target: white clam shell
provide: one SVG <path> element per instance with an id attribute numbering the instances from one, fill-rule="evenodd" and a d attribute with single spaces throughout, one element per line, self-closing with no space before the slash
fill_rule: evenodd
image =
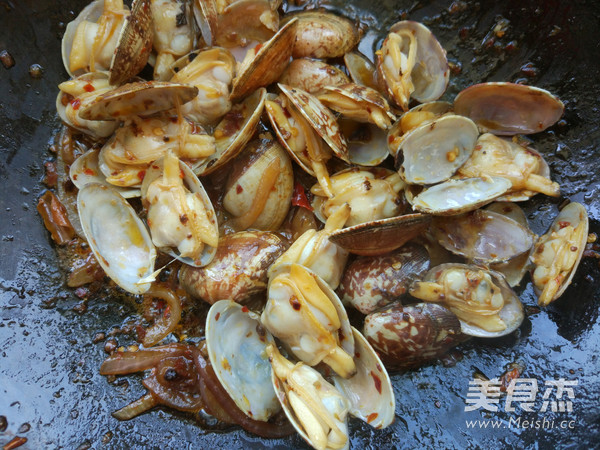
<path id="1" fill-rule="evenodd" d="M 363 335 L 356 329 L 352 327 L 355 343 L 355 363 L 358 371 L 354 376 L 348 379 L 344 379 L 338 376 L 332 377 L 336 388 L 347 397 L 350 403 L 350 414 L 364 421 L 375 428 L 379 429 L 387 427 L 395 420 L 395 396 L 388 373 L 379 357 Z"/>
<path id="2" fill-rule="evenodd" d="M 115 189 L 99 184 L 93 183 L 85 186 L 78 193 L 78 208 L 81 224 L 88 242 L 98 261 L 109 277 L 123 289 L 134 294 L 142 294 L 150 288 L 151 282 L 139 282 L 153 273 L 156 251 L 146 227 L 130 205 Z"/>
<path id="3" fill-rule="evenodd" d="M 447 115 L 432 122 L 421 125 L 404 138 L 398 150 L 402 157 L 402 163 L 398 171 L 405 181 L 409 183 L 422 185 L 438 183 L 451 177 L 470 156 L 476 143 L 479 132 L 474 122 L 467 118 L 455 115 Z"/>
<path id="4" fill-rule="evenodd" d="M 267 345 L 273 342 L 273 338 L 260 324 L 258 315 L 230 300 L 221 300 L 212 305 L 208 313 L 206 323 L 206 337 L 209 357 L 213 368 L 220 382 L 239 408 L 252 418 L 256 420 L 266 421 L 281 409 L 271 381 L 271 366 L 265 350 Z"/>

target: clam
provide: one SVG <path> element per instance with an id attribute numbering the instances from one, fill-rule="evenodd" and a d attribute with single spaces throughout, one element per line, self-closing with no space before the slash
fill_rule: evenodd
<path id="1" fill-rule="evenodd" d="M 267 287 L 267 270 L 273 263 L 287 248 L 287 243 L 274 233 L 259 231 L 246 231 L 230 234 L 220 237 L 216 253 L 211 263 L 204 267 L 198 268 L 187 266 L 182 267 L 179 273 L 179 281 L 188 294 L 212 304 L 220 300 L 231 300 L 241 303 L 249 299 L 252 295 L 265 291 Z"/>
<path id="2" fill-rule="evenodd" d="M 288 271 L 282 271 L 269 281 L 267 304 L 261 316 L 261 322 L 272 335 L 277 338 L 298 358 L 310 366 L 323 362 L 329 366 L 339 375 L 345 378 L 351 377 L 357 370 L 353 360 L 354 350 L 354 341 L 345 309 L 336 294 L 322 279 L 304 267 L 297 264 L 291 264 Z"/>
<path id="3" fill-rule="evenodd" d="M 563 114 L 564 106 L 560 100 L 546 90 L 531 86 L 504 82 L 490 82 L 473 85 L 460 92 L 454 100 L 454 108 L 456 113 L 470 118 L 484 131 L 499 135 L 531 134 L 543 131 L 558 121 Z"/>
<path id="4" fill-rule="evenodd" d="M 250 417 L 256 420 L 266 421 L 281 409 L 271 381 L 271 366 L 266 351 L 266 346 L 274 344 L 273 337 L 260 325 L 259 316 L 231 300 L 221 300 L 211 306 L 206 319 L 206 340 L 209 359 L 218 379 L 236 405 Z"/>
<path id="5" fill-rule="evenodd" d="M 97 260 L 109 277 L 118 285 L 125 290 L 134 294 L 142 294 L 150 288 L 151 283 L 144 280 L 154 272 L 154 264 L 156 257 L 156 251 L 146 227 L 126 200 L 113 188 L 94 183 L 85 185 L 79 192 L 77 202 L 80 221 L 87 240 Z"/>
<path id="6" fill-rule="evenodd" d="M 547 173 L 548 169 L 542 156 L 532 148 L 523 146 L 511 140 L 501 138 L 489 133 L 480 136 L 471 156 L 459 170 L 458 175 L 463 177 L 490 176 L 499 176 L 510 180 L 513 188 L 506 194 L 509 196 L 522 193 L 525 199 L 538 192 L 555 197 L 559 196 L 560 190 L 558 183 L 551 181 Z"/>
<path id="7" fill-rule="evenodd" d="M 357 51 L 349 51 L 344 56 L 344 62 L 352 80 L 354 83 L 366 86 L 378 90 L 379 88 L 376 78 L 376 66 L 364 55 Z"/>
<path id="8" fill-rule="evenodd" d="M 495 271 L 502 273 L 511 287 L 514 287 L 518 285 L 529 268 L 531 263 L 529 257 L 533 250 L 533 246 L 530 251 L 524 253 L 505 262 L 491 264 L 490 268 Z M 489 205 L 484 209 L 501 214 L 515 221 L 525 228 L 529 229 L 528 222 L 524 212 L 517 204 L 503 201 L 498 201 Z"/>
<path id="9" fill-rule="evenodd" d="M 91 103 L 98 97 L 113 90 L 114 86 L 110 85 L 109 80 L 109 75 L 105 72 L 95 72 L 91 73 L 87 73 L 59 84 L 59 93 L 57 97 L 56 104 L 57 111 L 62 121 L 66 124 L 95 138 L 105 138 L 111 135 L 117 127 L 118 123 L 114 121 L 105 121 L 87 120 L 81 117 L 79 113 L 87 104 Z"/>
<path id="10" fill-rule="evenodd" d="M 360 166 L 370 167 L 377 166 L 383 162 L 389 155 L 387 140 L 387 134 L 385 131 L 373 124 L 357 122 L 349 119 L 341 118 L 338 121 L 341 131 L 346 140 L 348 147 L 348 157 L 351 163 Z"/>
<path id="11" fill-rule="evenodd" d="M 219 238 L 218 224 L 213 206 L 201 183 L 190 168 L 169 151 L 164 158 L 154 162 L 146 173 L 141 188 L 142 201 L 147 210 L 147 220 L 154 244 L 162 251 L 187 264 L 199 267 L 207 265 L 215 255 Z"/>
<path id="12" fill-rule="evenodd" d="M 152 162 L 161 158 L 170 151 L 191 167 L 196 168 L 215 152 L 215 141 L 213 137 L 206 134 L 202 127 L 179 117 L 157 116 L 146 118 L 133 116 L 119 127 L 111 138 L 102 148 L 98 157 L 100 169 L 110 184 L 123 187 L 140 186 Z"/>
<path id="13" fill-rule="evenodd" d="M 140 81 L 123 85 L 119 87 L 96 96 L 80 108 L 79 117 L 88 120 L 121 120 L 136 116 L 149 116 L 159 112 L 170 110 L 178 105 L 187 103 L 196 97 L 198 93 L 198 89 L 194 87 L 176 83 L 155 81 Z"/>
<path id="14" fill-rule="evenodd" d="M 387 92 L 389 97 L 404 111 L 408 110 L 409 99 L 413 98 L 422 103 L 436 100 L 445 92 L 449 79 L 449 71 L 445 51 L 427 27 L 420 23 L 412 21 L 401 21 L 392 26 L 389 33 L 377 55 L 377 68 L 380 82 Z"/>
<path id="15" fill-rule="evenodd" d="M 392 112 L 388 103 L 385 99 L 377 90 L 357 84 L 351 83 L 335 86 L 324 86 L 324 92 L 316 96 L 324 105 L 348 118 L 361 122 L 367 122 L 372 123 L 385 130 L 390 127 L 396 118 Z"/>
<path id="16" fill-rule="evenodd" d="M 383 364 L 377 354 L 369 343 L 361 333 L 353 327 L 352 329 L 355 343 L 355 363 L 357 367 L 357 373 L 349 379 L 333 376 L 334 384 L 338 390 L 348 398 L 350 404 L 349 413 L 379 430 L 390 425 L 395 420 L 395 396 L 389 376 Z"/>
<path id="17" fill-rule="evenodd" d="M 266 140 L 257 140 L 250 143 L 246 148 L 244 153 L 234 161 L 226 183 L 223 204 L 224 208 L 235 217 L 229 224 L 238 229 L 256 228 L 262 230 L 277 230 L 283 222 L 288 212 L 294 187 L 293 182 L 294 178 L 291 161 L 287 153 L 276 141 Z"/>
<path id="18" fill-rule="evenodd" d="M 171 67 L 176 60 L 192 51 L 195 39 L 195 31 L 189 2 L 180 2 L 168 0 L 150 0 L 153 23 L 154 34 L 153 43 L 153 47 L 157 54 L 154 66 L 154 80 L 167 81 L 171 78 Z"/>
<path id="19" fill-rule="evenodd" d="M 350 168 L 337 173 L 330 178 L 332 196 L 328 197 L 321 184 L 314 185 L 311 190 L 314 196 L 312 204 L 316 215 L 320 220 L 324 221 L 341 205 L 348 203 L 351 209 L 351 214 L 345 226 L 350 226 L 396 216 L 402 212 L 404 206 L 401 195 L 404 185 L 397 173 L 383 168 L 375 167 L 373 168 Z"/>
<path id="20" fill-rule="evenodd" d="M 93 148 L 79 156 L 70 167 L 69 172 L 69 176 L 74 185 L 81 190 L 86 184 L 96 183 L 109 186 L 111 184 L 106 181 L 106 177 L 102 172 L 99 167 L 98 159 L 99 149 Z M 141 195 L 139 189 L 116 187 L 114 188 L 125 198 L 137 197 Z"/>
<path id="21" fill-rule="evenodd" d="M 475 262 L 489 264 L 507 261 L 529 251 L 534 244 L 534 234 L 527 228 L 510 218 L 492 211 L 479 209 L 458 216 L 440 217 L 434 217 L 430 230 L 433 236 L 443 247 L 452 252 Z"/>
<path id="22" fill-rule="evenodd" d="M 121 0 L 95 0 L 82 10 L 76 19 L 67 25 L 62 41 L 62 53 L 64 65 L 70 76 L 78 76 L 87 72 L 110 71 L 110 84 L 118 85 L 134 76 L 144 68 L 150 54 L 152 38 L 152 19 L 149 9 L 149 0 L 134 0 L 131 13 Z"/>
<path id="23" fill-rule="evenodd" d="M 427 123 L 430 123 L 446 114 L 450 114 L 452 110 L 452 106 L 449 102 L 435 101 L 418 105 L 412 108 L 403 114 L 400 119 L 393 124 L 388 131 L 388 144 L 390 153 L 395 156 L 402 142 L 410 133 L 410 132 Z"/>
<path id="24" fill-rule="evenodd" d="M 582 257 L 587 242 L 588 232 L 588 216 L 584 207 L 579 203 L 572 202 L 563 208 L 555 219 L 548 232 L 539 238 L 530 257 L 534 265 L 532 276 L 534 287 L 538 296 L 538 305 L 545 306 L 561 296 L 571 282 Z"/>
<path id="25" fill-rule="evenodd" d="M 368 314 L 383 306 L 401 299 L 406 294 L 411 283 L 416 280 L 421 278 L 430 267 L 430 260 L 428 252 L 422 245 L 414 243 L 409 243 L 392 252 L 378 256 L 362 256 L 355 259 L 345 268 L 338 293 L 343 303 L 352 306 L 364 314 Z"/>
<path id="26" fill-rule="evenodd" d="M 383 309 L 371 313 L 365 317 L 363 333 L 367 340 L 379 354 L 386 367 L 391 370 L 404 370 L 417 368 L 444 355 L 451 348 L 469 338 L 461 333 L 461 324 L 455 315 L 447 308 L 438 304 L 430 303 L 419 303 L 408 305 L 394 303 Z"/>
<path id="27" fill-rule="evenodd" d="M 307 58 L 293 59 L 279 78 L 278 82 L 293 87 L 299 88 L 311 94 L 316 94 L 323 90 L 324 86 L 336 86 L 348 83 L 350 81 L 347 75 L 334 65 L 331 65 L 319 60 Z"/>
<path id="28" fill-rule="evenodd" d="M 234 102 L 245 97 L 260 87 L 268 86 L 279 78 L 288 64 L 291 57 L 296 21 L 290 21 L 284 26 L 268 41 L 258 45 L 248 50 L 244 59 L 237 70 L 237 75 L 233 82 L 233 85 L 230 97 L 231 101 Z"/>
<path id="29" fill-rule="evenodd" d="M 431 222 L 431 216 L 417 213 L 392 217 L 359 224 L 331 233 L 330 240 L 351 253 L 359 255 L 370 256 L 383 255 L 401 247 L 407 242 L 422 234 L 429 226 Z"/>
<path id="30" fill-rule="evenodd" d="M 453 115 L 447 115 L 431 122 L 422 124 L 403 139 L 396 155 L 396 165 L 400 174 L 407 183 L 423 185 L 432 184 L 447 180 L 465 163 L 473 151 L 478 135 L 477 127 L 472 121 L 464 117 Z"/>
<path id="31" fill-rule="evenodd" d="M 511 333 L 519 327 L 524 318 L 523 307 L 518 297 L 506 282 L 502 275 L 473 265 L 455 264 L 450 263 L 434 267 L 427 274 L 422 281 L 415 282 L 409 291 L 412 296 L 425 301 L 439 303 L 446 307 L 456 315 L 461 323 L 461 329 L 464 334 L 479 337 L 499 337 Z"/>
<path id="32" fill-rule="evenodd" d="M 285 16 L 282 20 L 282 25 L 297 18 L 296 36 L 292 54 L 293 58 L 330 58 L 341 57 L 356 46 L 360 38 L 360 33 L 354 24 L 347 18 L 325 11 L 302 11 Z"/>
<path id="33" fill-rule="evenodd" d="M 216 47 L 198 52 L 191 62 L 176 72 L 170 81 L 176 83 L 181 83 L 195 86 L 198 90 L 198 94 L 193 101 L 183 106 L 181 111 L 184 116 L 204 125 L 213 125 L 230 110 L 232 104 L 229 98 L 231 84 L 233 79 L 236 63 L 232 54 L 226 49 Z M 184 57 L 186 62 L 191 59 Z"/>
<path id="34" fill-rule="evenodd" d="M 287 270 L 287 266 L 292 263 L 299 264 L 310 269 L 333 289 L 337 288 L 340 282 L 348 256 L 348 252 L 328 239 L 335 231 L 342 228 L 350 215 L 350 207 L 346 204 L 338 208 L 327 220 L 323 230 L 309 229 L 296 239 L 287 251 L 281 255 L 269 269 L 269 279 L 273 278 L 282 271 Z"/>
<path id="35" fill-rule="evenodd" d="M 350 405 L 346 397 L 327 381 L 323 377 L 320 373 L 311 367 L 299 362 L 295 364 L 283 357 L 274 345 L 268 345 L 267 350 L 272 366 L 272 381 L 279 400 L 287 417 L 302 438 L 314 448 L 321 449 L 344 449 L 349 448 L 349 442 L 347 416 Z"/>
<path id="36" fill-rule="evenodd" d="M 501 177 L 474 177 L 476 178 L 452 179 L 428 188 L 424 190 L 413 198 L 409 200 L 414 208 L 419 211 L 435 215 L 454 215 L 474 210 L 490 202 L 504 194 L 509 190 L 512 184 L 511 181 Z"/>
<path id="37" fill-rule="evenodd" d="M 222 167 L 240 154 L 254 134 L 260 120 L 264 107 L 266 99 L 266 90 L 262 88 L 256 91 L 242 102 L 232 106 L 215 128 L 213 134 L 215 141 L 216 151 L 211 157 L 206 159 L 200 166 L 195 169 L 197 173 L 203 176 L 210 174 Z"/>

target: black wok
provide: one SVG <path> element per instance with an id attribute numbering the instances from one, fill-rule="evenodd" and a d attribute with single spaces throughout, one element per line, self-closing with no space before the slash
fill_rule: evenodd
<path id="1" fill-rule="evenodd" d="M 0 51 L 7 50 L 17 63 L 10 70 L 0 66 L 0 248 L 0 417 L 0 445 L 5 445 L 16 436 L 28 438 L 23 448 L 258 448 L 263 447 L 298 448 L 306 445 L 297 437 L 267 442 L 238 429 L 218 433 L 201 429 L 190 417 L 158 409 L 126 423 L 117 421 L 109 414 L 141 395 L 143 390 L 135 378 L 117 387 L 98 374 L 98 368 L 105 356 L 102 342 L 94 343 L 94 335 L 120 325 L 133 311 L 125 304 L 107 299 L 92 299 L 83 315 L 72 309 L 80 302 L 74 292 L 65 288 L 65 275 L 59 270 L 55 251 L 34 207 L 43 189 L 44 161 L 51 158 L 47 145 L 58 124 L 54 106 L 58 83 L 66 78 L 60 57 L 60 37 L 65 25 L 85 4 L 86 0 L 61 1 L 0 0 Z M 586 257 L 566 295 L 549 307 L 538 312 L 530 283 L 525 281 L 519 291 L 529 315 L 518 331 L 503 339 L 469 342 L 453 353 L 451 360 L 393 377 L 397 402 L 395 424 L 386 430 L 374 431 L 357 421 L 350 422 L 353 448 L 456 448 L 524 447 L 533 448 L 590 448 L 600 443 L 600 362 L 597 357 L 600 340 L 600 276 L 597 258 Z M 600 233 L 599 115 L 600 74 L 600 5 L 595 1 L 531 1 L 366 1 L 314 2 L 352 17 L 369 7 L 363 18 L 371 26 L 366 48 L 381 38 L 381 31 L 402 17 L 426 22 L 447 50 L 456 71 L 446 98 L 452 99 L 459 90 L 472 82 L 526 79 L 530 83 L 549 90 L 562 99 L 566 107 L 564 120 L 533 140 L 536 148 L 546 156 L 564 197 L 584 203 L 590 213 L 590 232 Z M 537 410 L 541 404 L 544 381 L 559 379 L 577 380 L 571 412 L 507 412 L 501 403 L 498 413 L 465 412 L 467 389 L 476 372 L 491 378 L 500 376 L 511 361 L 525 366 L 522 377 L 538 380 Z M 545 232 L 561 201 L 537 197 L 526 205 L 534 232 Z M 499 15 L 510 23 L 506 37 L 491 40 Z M 478 424 L 471 428 L 467 421 L 488 418 L 500 420 L 498 429 Z M 41 79 L 31 78 L 28 67 L 35 62 L 44 68 Z M 546 418 L 553 426 L 535 422 Z M 523 426 L 525 420 L 534 420 L 533 426 Z"/>

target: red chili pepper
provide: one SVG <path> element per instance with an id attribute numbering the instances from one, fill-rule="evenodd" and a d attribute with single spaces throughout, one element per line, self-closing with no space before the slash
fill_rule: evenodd
<path id="1" fill-rule="evenodd" d="M 96 89 L 95 88 L 91 83 L 89 83 L 84 86 L 84 90 L 87 92 L 92 92 Z"/>
<path id="2" fill-rule="evenodd" d="M 300 182 L 296 181 L 293 194 L 292 201 L 292 205 L 302 207 L 308 209 L 309 211 L 313 211 L 313 209 L 309 202 L 306 194 L 304 188 Z"/>
<path id="3" fill-rule="evenodd" d="M 73 109 L 74 110 L 78 110 L 81 105 L 81 100 L 77 98 L 75 98 L 70 102 Z"/>

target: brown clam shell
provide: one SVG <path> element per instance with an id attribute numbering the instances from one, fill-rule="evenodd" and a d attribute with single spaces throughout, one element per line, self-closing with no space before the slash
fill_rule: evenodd
<path id="1" fill-rule="evenodd" d="M 337 231 L 332 234 L 329 239 L 336 244 L 354 254 L 369 256 L 381 255 L 402 247 L 405 243 L 418 236 L 428 228 L 431 221 L 431 215 L 416 213 L 360 224 Z"/>
<path id="2" fill-rule="evenodd" d="M 335 86 L 345 84 L 349 82 L 349 78 L 341 70 L 334 66 L 319 60 L 304 58 L 293 60 L 284 71 L 278 81 L 280 83 L 301 89 L 311 94 L 315 94 L 323 90 L 324 86 Z"/>
<path id="3" fill-rule="evenodd" d="M 406 294 L 411 283 L 415 280 L 420 278 L 429 270 L 430 260 L 428 252 L 422 245 L 414 243 L 408 243 L 399 249 L 389 254 L 378 256 L 358 257 L 346 267 L 338 292 L 343 302 L 351 305 L 364 314 L 368 314 L 399 299 Z"/>
<path id="4" fill-rule="evenodd" d="M 130 79 L 139 73 L 144 67 L 152 50 L 153 34 L 152 16 L 150 0 L 134 0 L 132 5 L 131 14 L 125 22 L 119 37 L 119 43 L 115 51 L 110 68 L 110 84 L 115 85 L 119 85 Z"/>
<path id="5" fill-rule="evenodd" d="M 188 294 L 212 304 L 220 300 L 232 300 L 239 303 L 249 299 L 252 295 L 267 290 L 267 271 L 269 267 L 287 248 L 287 243 L 278 236 L 269 232 L 253 231 L 235 233 L 221 237 L 219 243 L 216 254 L 211 263 L 202 268 L 196 268 L 189 266 L 182 267 L 179 273 L 179 280 Z"/>
<path id="6" fill-rule="evenodd" d="M 405 306 L 396 303 L 384 309 L 366 316 L 363 333 L 367 340 L 379 354 L 386 367 L 391 370 L 404 370 L 417 368 L 442 356 L 451 348 L 468 339 L 468 336 L 462 335 L 460 322 L 452 312 L 441 305 L 428 303 L 419 303 Z"/>

